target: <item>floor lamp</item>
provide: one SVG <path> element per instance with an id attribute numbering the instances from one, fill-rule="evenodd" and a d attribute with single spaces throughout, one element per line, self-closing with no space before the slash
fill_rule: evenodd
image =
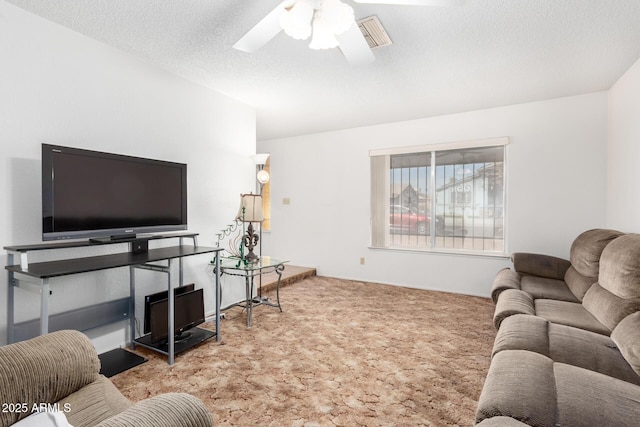
<path id="1" fill-rule="evenodd" d="M 263 195 L 263 189 L 265 185 L 269 182 L 270 178 L 270 174 L 265 168 L 266 163 L 270 156 L 270 154 L 266 153 L 261 153 L 251 156 L 256 164 L 256 186 L 257 194 Z M 262 232 L 263 228 L 261 224 L 260 231 L 260 253 L 262 256 Z M 262 284 L 262 276 L 260 276 L 260 284 Z"/>

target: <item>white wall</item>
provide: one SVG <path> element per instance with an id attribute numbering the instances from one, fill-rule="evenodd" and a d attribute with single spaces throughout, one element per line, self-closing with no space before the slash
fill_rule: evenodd
<path id="1" fill-rule="evenodd" d="M 607 222 L 609 227 L 636 233 L 640 232 L 640 193 L 637 188 L 640 181 L 640 60 L 638 60 L 618 81 L 609 91 L 608 126 L 608 157 Z"/>
<path id="2" fill-rule="evenodd" d="M 507 251 L 533 251 L 568 257 L 571 241 L 583 230 L 605 226 L 606 160 L 606 119 L 607 93 L 601 92 L 579 96 L 431 118 L 274 140 L 258 141 L 258 151 L 271 153 L 272 183 L 272 232 L 264 237 L 263 252 L 289 259 L 295 264 L 317 266 L 319 274 L 331 276 L 488 296 L 495 272 L 510 263 L 504 258 L 496 258 L 369 249 L 369 149 L 376 149 L 508 136 L 511 142 L 507 149 Z M 282 198 L 290 198 L 290 205 L 283 205 Z M 365 265 L 359 265 L 360 257 L 365 257 Z"/>
<path id="3" fill-rule="evenodd" d="M 188 163 L 189 229 L 200 234 L 199 244 L 213 246 L 216 232 L 230 223 L 237 210 L 239 194 L 254 189 L 253 175 L 255 166 L 249 156 L 255 152 L 255 110 L 227 97 L 153 67 L 138 59 L 0 1 L 0 170 L 3 213 L 0 217 L 0 242 L 3 246 L 41 242 L 41 216 L 40 149 L 43 142 Z M 54 280 L 51 301 L 52 313 L 128 296 L 128 272 L 127 268 L 114 271 L 86 274 Z M 205 287 L 206 311 L 212 312 L 214 302 L 207 256 L 198 256 L 186 261 L 185 280 Z M 124 325 L 118 324 L 90 333 L 100 351 L 125 343 Z M 16 314 L 19 321 L 36 317 L 39 309 L 38 295 L 17 290 Z M 167 279 L 162 275 L 142 271 L 138 276 L 138 296 L 163 289 Z M 93 252 L 73 251 L 39 254 L 32 259 L 49 259 L 55 256 L 79 256 L 116 250 L 125 250 L 126 246 L 113 245 Z M 0 344 L 6 341 L 6 297 L 0 297 Z M 2 273 L 0 280 L 0 295 L 7 295 L 7 276 Z M 137 312 L 142 313 L 139 298 Z"/>

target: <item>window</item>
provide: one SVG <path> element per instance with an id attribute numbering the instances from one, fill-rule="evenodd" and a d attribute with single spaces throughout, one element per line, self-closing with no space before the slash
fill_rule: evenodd
<path id="1" fill-rule="evenodd" d="M 388 248 L 436 250 L 505 254 L 504 233 L 505 205 L 505 148 L 508 138 L 497 139 L 407 148 L 371 151 L 371 201 L 372 247 Z"/>

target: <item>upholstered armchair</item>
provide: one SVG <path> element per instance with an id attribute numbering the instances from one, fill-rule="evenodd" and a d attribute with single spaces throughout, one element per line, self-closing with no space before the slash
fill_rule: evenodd
<path id="1" fill-rule="evenodd" d="M 29 423 L 29 415 L 33 415 L 33 408 L 41 405 L 59 409 L 66 416 L 66 422 L 54 425 L 113 427 L 213 427 L 211 416 L 200 400 L 190 395 L 182 393 L 168 393 L 133 403 L 123 396 L 107 378 L 99 374 L 100 362 L 97 353 L 89 339 L 79 331 L 59 331 L 21 342 L 0 347 L 0 402 L 7 405 L 6 410 L 0 411 L 0 427 L 7 427 L 15 424 L 42 425 Z"/>

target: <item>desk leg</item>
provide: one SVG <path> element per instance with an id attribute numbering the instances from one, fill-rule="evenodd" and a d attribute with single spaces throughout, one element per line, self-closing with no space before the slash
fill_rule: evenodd
<path id="1" fill-rule="evenodd" d="M 220 315 L 220 311 L 222 294 L 221 283 L 220 260 L 220 254 L 216 252 L 215 261 L 215 290 L 216 294 L 215 313 L 216 339 L 219 343 L 221 340 L 221 332 L 220 325 L 221 327 Z"/>
<path id="2" fill-rule="evenodd" d="M 278 276 L 277 284 L 276 285 L 276 295 L 277 305 L 281 313 L 283 312 L 282 308 L 280 304 L 280 299 L 279 295 L 280 287 L 282 272 L 285 268 L 284 264 L 282 264 L 278 266 L 275 270 Z"/>
<path id="3" fill-rule="evenodd" d="M 168 270 L 167 274 L 168 280 L 168 361 L 169 365 L 174 365 L 175 347 L 174 324 L 175 297 L 174 293 L 171 279 L 171 275 L 173 259 L 169 259 Z"/>
<path id="4" fill-rule="evenodd" d="M 252 327 L 252 317 L 253 295 L 253 276 L 246 275 L 245 280 L 246 294 L 247 316 L 247 327 Z"/>
<path id="5" fill-rule="evenodd" d="M 135 312 L 135 269 L 134 265 L 129 267 L 130 273 L 130 293 L 129 308 L 130 322 L 129 322 L 131 345 L 130 343 L 130 347 L 133 351 L 135 348 Z"/>
<path id="6" fill-rule="evenodd" d="M 13 272 L 9 271 L 8 270 L 7 292 L 7 344 L 11 344 L 15 342 L 14 313 L 14 292 L 15 280 Z M 7 265 L 13 265 L 14 261 L 14 254 L 10 252 L 7 256 Z"/>
<path id="7" fill-rule="evenodd" d="M 40 335 L 47 335 L 49 328 L 49 299 L 51 291 L 49 279 L 43 279 L 41 287 L 41 302 L 40 325 Z"/>

